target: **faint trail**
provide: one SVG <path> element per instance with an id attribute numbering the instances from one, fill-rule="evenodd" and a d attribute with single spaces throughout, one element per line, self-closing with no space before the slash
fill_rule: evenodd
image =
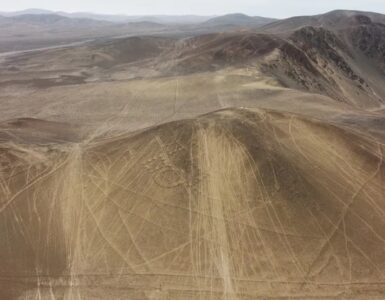
<path id="1" fill-rule="evenodd" d="M 293 125 L 293 121 L 295 117 L 292 115 L 289 122 L 289 133 L 292 141 L 295 146 L 299 152 L 307 161 L 311 162 L 311 161 L 308 157 L 303 151 L 299 145 L 298 145 L 296 140 L 293 134 L 293 130 L 292 129 Z"/>
<path id="2" fill-rule="evenodd" d="M 13 201 L 17 199 L 17 197 L 34 185 L 48 177 L 53 174 L 66 165 L 66 164 L 69 160 L 69 157 L 62 162 L 60 163 L 51 170 L 48 172 L 35 179 L 17 192 L 4 203 L 0 208 L 0 213 L 2 213 Z"/>
<path id="3" fill-rule="evenodd" d="M 376 177 L 380 171 L 381 167 L 383 163 L 383 153 L 381 145 L 378 144 L 379 152 L 379 161 L 375 170 L 372 175 L 369 176 L 359 187 L 353 195 L 349 204 L 345 206 L 336 224 L 334 224 L 334 228 L 330 234 L 326 237 L 325 241 L 310 265 L 306 274 L 306 278 L 308 278 L 314 266 L 324 251 L 326 247 L 330 245 L 331 241 L 340 229 L 341 225 L 345 226 L 344 225 L 344 221 L 347 214 L 355 202 L 357 197 L 361 193 L 368 183 Z M 345 240 L 347 237 L 345 234 Z"/>

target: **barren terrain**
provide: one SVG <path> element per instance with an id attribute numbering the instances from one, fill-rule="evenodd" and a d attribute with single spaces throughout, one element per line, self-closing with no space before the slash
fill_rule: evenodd
<path id="1" fill-rule="evenodd" d="M 199 25 L 175 25 L 179 34 L 143 34 L 139 31 L 135 36 L 107 37 L 44 49 L 0 54 L 0 299 L 203 299 L 383 299 L 385 295 L 385 181 L 384 153 L 385 149 L 385 17 L 378 14 L 336 11 L 320 16 L 281 20 L 256 28 L 263 21 L 234 15 L 207 21 Z M 241 25 L 235 30 L 234 19 Z"/>

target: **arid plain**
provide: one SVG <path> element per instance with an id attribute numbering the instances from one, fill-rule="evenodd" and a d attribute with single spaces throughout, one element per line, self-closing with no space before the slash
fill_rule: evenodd
<path id="1" fill-rule="evenodd" d="M 36 25 L 36 17 L 23 17 L 22 22 L 35 22 L 36 37 L 30 40 L 43 44 L 42 49 L 26 51 L 30 44 L 26 38 L 13 34 L 0 37 L 4 51 L 0 57 L 0 299 L 163 299 L 385 299 L 385 168 L 383 161 L 385 144 L 385 16 L 373 13 L 346 11 L 334 11 L 323 15 L 280 20 L 254 19 L 241 15 L 219 17 L 199 24 L 156 25 L 141 22 L 138 32 L 128 25 L 126 36 L 116 37 L 118 29 L 109 24 L 99 24 L 102 35 L 91 35 L 86 29 L 67 39 L 68 45 L 57 45 L 51 36 Z M 0 22 L 11 23 L 16 33 L 20 20 L 3 17 Z M 58 33 L 70 21 L 61 18 Z M 92 36 L 92 40 L 78 41 L 83 36 Z"/>

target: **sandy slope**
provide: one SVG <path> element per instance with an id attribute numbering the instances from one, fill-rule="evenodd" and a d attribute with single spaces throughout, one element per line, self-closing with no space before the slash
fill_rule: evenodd
<path id="1" fill-rule="evenodd" d="M 383 164 L 385 129 L 381 65 L 382 25 L 352 23 L 349 13 L 349 28 L 337 33 L 314 27 L 305 27 L 286 36 L 246 32 L 212 34 L 189 38 L 140 37 L 98 41 L 88 44 L 3 56 L 0 66 L 0 299 L 240 299 L 381 299 L 385 296 L 384 279 L 384 182 L 385 168 Z M 367 30 L 374 34 L 367 41 Z"/>
<path id="2" fill-rule="evenodd" d="M 1 233 L 7 237 L 0 248 L 2 269 L 2 295 L 4 299 L 22 297 L 80 299 L 99 298 L 128 299 L 251 299 L 267 297 L 334 298 L 375 297 L 383 294 L 383 210 L 383 146 L 380 142 L 337 127 L 293 115 L 261 110 L 224 110 L 189 121 L 179 121 L 163 125 L 141 132 L 112 138 L 98 139 L 49 150 L 45 147 L 3 149 L 3 166 L 12 161 L 12 169 L 3 168 L 2 176 Z"/>

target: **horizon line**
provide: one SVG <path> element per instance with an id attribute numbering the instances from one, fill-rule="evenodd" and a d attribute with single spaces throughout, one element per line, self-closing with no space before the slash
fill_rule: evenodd
<path id="1" fill-rule="evenodd" d="M 337 11 L 367 12 L 373 13 L 384 14 L 380 12 L 367 10 L 346 9 L 342 8 L 334 9 L 314 14 L 291 15 L 286 17 L 279 17 L 260 15 L 255 15 L 237 11 L 229 12 L 221 14 L 193 14 L 189 13 L 171 14 L 164 13 L 152 14 L 133 14 L 117 13 L 113 13 L 105 12 L 107 13 L 88 11 L 74 11 L 58 10 L 54 10 L 42 8 L 36 8 L 32 7 L 18 10 L 0 10 L 0 13 L 20 13 L 26 11 L 40 10 L 48 13 L 55 14 L 61 13 L 70 14 L 80 14 L 101 15 L 110 16 L 133 17 L 154 17 L 158 16 L 179 17 L 187 16 L 206 17 L 218 17 L 227 15 L 240 14 L 252 17 L 261 17 L 268 18 L 283 19 L 295 17 L 308 16 L 315 16 Z"/>

